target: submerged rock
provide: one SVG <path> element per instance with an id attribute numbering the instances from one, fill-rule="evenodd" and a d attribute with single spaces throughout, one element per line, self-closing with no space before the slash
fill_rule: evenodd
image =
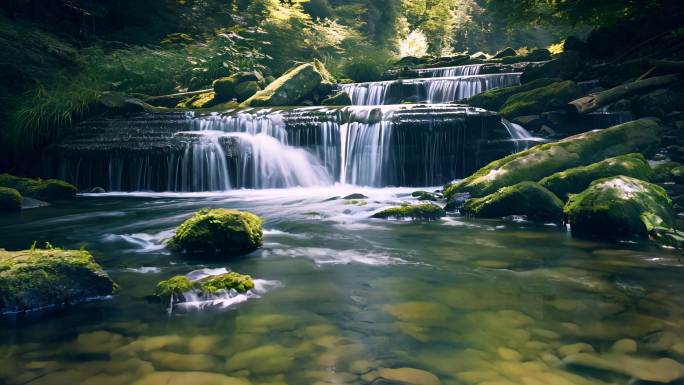
<path id="1" fill-rule="evenodd" d="M 684 377 L 684 366 L 676 361 L 668 358 L 653 359 L 636 357 L 616 353 L 600 354 L 580 353 L 566 357 L 563 361 L 566 365 L 574 365 L 609 371 L 623 374 L 644 381 L 648 381 L 662 383 L 669 383 Z"/>
<path id="2" fill-rule="evenodd" d="M 252 213 L 226 209 L 203 209 L 181 224 L 172 238 L 168 241 L 167 246 L 173 250 L 185 251 L 191 253 L 222 254 L 229 256 L 236 256 L 245 254 L 257 249 L 262 243 L 262 220 Z"/>
<path id="3" fill-rule="evenodd" d="M 22 206 L 23 197 L 21 195 L 16 189 L 4 187 L 0 187 L 0 212 L 5 211 L 17 211 L 21 210 Z"/>
<path id="4" fill-rule="evenodd" d="M 525 115 L 530 115 L 539 114 L 546 111 L 562 108 L 570 101 L 579 97 L 582 95 L 582 90 L 577 84 L 570 80 L 554 83 L 527 91 L 518 93 L 509 97 L 499 110 L 500 114 L 508 118 L 512 118 Z"/>
<path id="5" fill-rule="evenodd" d="M 352 193 L 342 198 L 342 199 L 349 200 L 367 199 L 368 197 L 363 194 L 359 193 Z"/>
<path id="6" fill-rule="evenodd" d="M 33 198 L 44 200 L 66 199 L 74 196 L 78 191 L 76 187 L 66 182 L 55 179 L 35 179 L 18 177 L 8 174 L 0 174 L 0 187 L 9 188 L 17 190 L 21 195 Z"/>
<path id="7" fill-rule="evenodd" d="M 648 182 L 625 176 L 618 176 L 596 180 L 584 191 L 571 197 L 565 208 L 565 212 L 573 233 L 589 235 L 616 236 L 639 236 L 644 237 L 657 227 L 671 228 L 673 223 L 672 216 L 672 202 L 664 189 Z"/>
<path id="8" fill-rule="evenodd" d="M 19 251 L 7 251 L 0 248 L 0 313 L 29 311 L 47 307 L 58 306 L 76 303 L 89 298 L 113 294 L 119 288 L 94 260 L 91 254 L 84 250 L 65 250 L 52 248 L 50 249 L 35 249 Z"/>
<path id="9" fill-rule="evenodd" d="M 316 89 L 323 80 L 323 77 L 313 64 L 306 63 L 300 65 L 289 71 L 271 83 L 263 90 L 258 92 L 243 103 L 246 106 L 288 106 L 295 105 Z"/>
<path id="10" fill-rule="evenodd" d="M 197 371 L 158 371 L 147 374 L 132 384 L 134 385 L 185 385 L 189 384 L 200 385 L 249 385 L 252 383 L 245 379 L 226 376 L 222 374 Z"/>
<path id="11" fill-rule="evenodd" d="M 378 377 L 394 383 L 409 385 L 440 385 L 441 382 L 438 377 L 428 371 L 412 368 L 378 368 Z"/>
<path id="12" fill-rule="evenodd" d="M 469 193 L 475 197 L 480 197 L 493 193 L 502 187 L 511 185 L 524 181 L 538 181 L 557 172 L 599 161 L 609 157 L 636 152 L 650 155 L 660 146 L 660 133 L 663 129 L 659 120 L 652 118 L 643 118 L 606 129 L 593 131 L 572 136 L 556 142 L 541 144 L 490 163 L 469 177 L 445 188 L 445 196 L 449 198 L 457 193 Z"/>
<path id="13" fill-rule="evenodd" d="M 431 203 L 425 203 L 423 204 L 402 206 L 385 209 L 370 216 L 374 218 L 386 219 L 391 218 L 401 219 L 408 218 L 422 220 L 435 220 L 445 216 L 446 212 L 440 207 Z"/>
<path id="14" fill-rule="evenodd" d="M 501 188 L 496 192 L 481 198 L 470 199 L 463 205 L 463 213 L 477 217 L 492 218 L 497 218 L 514 215 L 523 215 L 530 219 L 539 220 L 548 220 L 561 222 L 563 218 L 563 202 L 555 195 L 550 191 L 535 182 L 525 181 L 514 185 Z"/>
<path id="15" fill-rule="evenodd" d="M 234 290 L 241 294 L 255 287 L 252 279 L 249 275 L 245 275 L 233 272 L 223 274 L 215 275 L 210 275 L 200 279 L 192 281 L 186 276 L 176 276 L 164 281 L 159 282 L 155 290 L 155 295 L 165 302 L 171 302 L 176 303 L 185 301 L 185 296 L 193 291 L 205 296 L 213 295 L 223 290 Z"/>
<path id="16" fill-rule="evenodd" d="M 606 159 L 602 161 L 586 166 L 572 168 L 549 176 L 542 179 L 539 184 L 548 189 L 562 199 L 567 200 L 569 194 L 579 193 L 584 190 L 595 180 L 608 177 L 622 175 L 648 181 L 652 173 L 650 166 L 642 154 L 635 153 L 615 157 Z"/>

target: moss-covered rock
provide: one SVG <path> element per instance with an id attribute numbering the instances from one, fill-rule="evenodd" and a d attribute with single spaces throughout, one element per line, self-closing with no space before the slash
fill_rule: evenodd
<path id="1" fill-rule="evenodd" d="M 241 102 L 247 99 L 257 93 L 260 89 L 258 82 L 254 81 L 246 81 L 239 84 L 235 86 L 235 94 L 238 101 Z"/>
<path id="2" fill-rule="evenodd" d="M 171 249 L 190 253 L 223 254 L 227 256 L 235 256 L 249 253 L 262 245 L 262 220 L 252 213 L 226 209 L 203 209 L 181 224 L 167 244 Z"/>
<path id="3" fill-rule="evenodd" d="M 223 291 L 235 290 L 239 293 L 243 293 L 255 287 L 252 279 L 249 275 L 245 275 L 234 272 L 230 272 L 222 274 L 207 276 L 198 280 L 192 281 L 186 276 L 179 275 L 164 281 L 159 282 L 153 294 L 166 303 L 171 302 L 173 303 L 184 302 L 187 294 L 192 293 L 202 296 L 210 296 L 215 295 Z"/>
<path id="4" fill-rule="evenodd" d="M 350 97 L 347 92 L 341 91 L 330 97 L 322 100 L 321 103 L 322 105 L 326 105 L 345 106 L 353 104 Z"/>
<path id="5" fill-rule="evenodd" d="M 579 53 L 572 51 L 567 51 L 562 53 L 556 58 L 547 62 L 540 66 L 530 66 L 526 68 L 521 76 L 521 82 L 526 83 L 537 79 L 546 78 L 552 78 L 571 79 L 578 69 L 580 64 L 580 58 Z"/>
<path id="6" fill-rule="evenodd" d="M 220 101 L 227 101 L 237 97 L 235 90 L 235 88 L 239 83 L 238 74 L 220 78 L 213 81 L 212 85 L 216 98 Z"/>
<path id="7" fill-rule="evenodd" d="M 656 228 L 671 228 L 673 221 L 671 200 L 664 189 L 654 184 L 626 176 L 618 176 L 596 180 L 584 191 L 578 194 L 572 195 L 564 210 L 568 221 L 574 234 L 614 237 L 644 237 Z"/>
<path id="8" fill-rule="evenodd" d="M 424 201 L 436 201 L 440 199 L 442 195 L 434 193 L 433 193 L 426 191 L 419 190 L 412 193 L 411 196 L 419 200 Z"/>
<path id="9" fill-rule="evenodd" d="M 595 180 L 608 177 L 622 175 L 644 180 L 649 182 L 652 171 L 644 156 L 635 152 L 630 154 L 609 158 L 591 165 L 572 168 L 552 175 L 544 178 L 539 182 L 543 187 L 547 188 L 563 200 L 567 200 L 569 194 L 579 193 L 584 190 Z"/>
<path id="10" fill-rule="evenodd" d="M 0 313 L 28 311 L 47 307 L 71 304 L 93 297 L 111 295 L 117 290 L 117 286 L 107 275 L 95 261 L 90 253 L 84 250 L 65 250 L 53 248 L 16 251 L 7 251 L 0 248 Z"/>
<path id="11" fill-rule="evenodd" d="M 506 47 L 506 48 L 496 53 L 493 58 L 498 59 L 507 57 L 516 56 L 517 54 L 516 50 L 511 47 Z"/>
<path id="12" fill-rule="evenodd" d="M 0 174 L 0 187 L 15 189 L 23 196 L 29 197 L 37 199 L 50 201 L 51 200 L 66 199 L 74 197 L 78 191 L 76 187 L 66 182 L 55 179 L 35 179 L 18 177 L 8 174 Z"/>
<path id="13" fill-rule="evenodd" d="M 473 106 L 482 108 L 493 111 L 498 111 L 501 107 L 508 99 L 512 95 L 546 86 L 553 83 L 560 81 L 560 79 L 554 78 L 543 78 L 521 85 L 491 89 L 464 100 L 464 103 Z"/>
<path id="14" fill-rule="evenodd" d="M 677 162 L 667 161 L 668 162 L 659 163 L 653 167 L 653 173 L 651 181 L 655 183 L 661 183 L 675 180 L 673 174 L 672 176 L 672 171 L 677 168 L 683 166 L 681 163 Z"/>
<path id="15" fill-rule="evenodd" d="M 523 215 L 532 220 L 547 220 L 559 222 L 563 221 L 563 202 L 549 190 L 534 182 L 525 181 L 514 185 L 500 188 L 497 192 L 481 198 L 468 199 L 462 208 L 463 214 L 486 218 L 497 218 L 514 215 Z"/>
<path id="16" fill-rule="evenodd" d="M 176 107 L 179 108 L 195 109 L 208 108 L 214 106 L 220 102 L 219 100 L 215 98 L 215 93 L 212 91 L 194 95 L 179 102 Z"/>
<path id="17" fill-rule="evenodd" d="M 407 218 L 421 220 L 435 220 L 445 216 L 446 212 L 440 207 L 431 203 L 422 203 L 424 204 L 412 205 L 407 205 L 398 207 L 394 207 L 382 210 L 372 215 L 372 218 L 389 219 L 387 218 L 403 219 Z"/>
<path id="18" fill-rule="evenodd" d="M 660 134 L 663 130 L 659 120 L 654 118 L 644 118 L 605 129 L 588 132 L 572 136 L 556 142 L 542 144 L 495 161 L 482 168 L 472 175 L 454 184 L 445 187 L 445 196 L 449 197 L 456 193 L 469 193 L 474 197 L 481 197 L 492 193 L 505 186 L 509 186 L 524 181 L 538 181 L 557 172 L 575 167 L 590 164 L 611 157 L 636 152 L 642 153 L 647 156 L 653 154 L 660 144 Z"/>
<path id="19" fill-rule="evenodd" d="M 21 210 L 23 198 L 17 190 L 12 188 L 0 187 L 0 212 L 7 211 L 17 211 Z"/>
<path id="20" fill-rule="evenodd" d="M 509 97 L 499 110 L 500 114 L 508 118 L 526 115 L 532 115 L 539 114 L 546 111 L 562 108 L 569 102 L 581 96 L 582 92 L 581 88 L 571 80 L 553 83 L 534 89 L 528 91 L 517 93 Z"/>
<path id="21" fill-rule="evenodd" d="M 314 91 L 319 84 L 323 81 L 323 77 L 313 64 L 307 63 L 300 65 L 289 71 L 271 83 L 263 90 L 258 92 L 243 103 L 244 106 L 288 106 L 295 105 Z"/>

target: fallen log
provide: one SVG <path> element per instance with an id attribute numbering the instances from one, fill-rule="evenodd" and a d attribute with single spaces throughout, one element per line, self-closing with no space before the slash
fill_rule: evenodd
<path id="1" fill-rule="evenodd" d="M 680 76 L 677 74 L 660 76 L 643 79 L 620 85 L 610 89 L 601 92 L 593 93 L 570 102 L 567 106 L 568 112 L 572 114 L 586 114 L 594 111 L 613 102 L 628 96 L 648 90 L 669 85 L 679 80 Z"/>
<path id="2" fill-rule="evenodd" d="M 180 101 L 186 98 L 196 95 L 204 93 L 213 91 L 213 89 L 206 89 L 200 90 L 172 94 L 156 96 L 140 95 L 133 95 L 149 104 L 155 105 L 159 105 L 169 107 L 173 107 Z"/>

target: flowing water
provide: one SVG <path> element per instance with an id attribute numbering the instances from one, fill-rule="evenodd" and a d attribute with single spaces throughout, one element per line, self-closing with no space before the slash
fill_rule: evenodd
<path id="1" fill-rule="evenodd" d="M 575 239 L 562 226 L 529 223 L 516 218 L 498 221 L 477 220 L 454 216 L 427 223 L 369 219 L 370 214 L 385 207 L 411 201 L 409 188 L 366 188 L 339 186 L 269 190 L 239 190 L 222 193 L 142 193 L 81 196 L 74 201 L 0 217 L 0 244 L 9 249 L 27 248 L 34 240 L 74 249 L 85 245 L 122 289 L 114 297 L 89 301 L 44 317 L 38 314 L 19 319 L 4 319 L 0 332 L 0 384 L 81 384 L 376 384 L 647 384 L 631 377 L 665 379 L 679 369 L 673 360 L 681 360 L 684 326 L 680 254 L 642 242 L 607 243 Z M 264 218 L 264 247 L 240 259 L 202 260 L 168 252 L 162 243 L 179 223 L 201 207 L 223 207 L 254 211 Z M 173 308 L 147 299 L 159 280 L 192 272 L 192 279 L 230 269 L 257 278 L 257 288 L 246 295 L 227 294 L 212 300 L 198 299 Z M 598 370 L 562 361 L 565 355 L 579 351 L 610 370 Z M 612 344 L 626 338 L 636 341 L 635 353 L 616 353 Z M 369 196 L 362 200 L 329 199 L 355 192 Z M 631 350 L 631 342 L 620 341 L 618 351 Z"/>

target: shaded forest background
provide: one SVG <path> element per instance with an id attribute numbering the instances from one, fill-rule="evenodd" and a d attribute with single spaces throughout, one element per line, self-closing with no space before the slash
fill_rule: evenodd
<path id="1" fill-rule="evenodd" d="M 584 39 L 591 33 L 616 33 L 615 46 L 601 48 L 606 56 L 614 55 L 645 36 L 657 37 L 660 31 L 669 30 L 682 19 L 679 0 L 573 1 L 527 0 L 102 0 L 5 0 L 0 6 L 0 134 L 3 161 L 17 154 L 29 154 L 59 136 L 62 129 L 91 111 L 96 100 L 105 91 L 158 95 L 208 88 L 214 79 L 244 70 L 255 70 L 277 76 L 295 64 L 316 58 L 322 61 L 337 79 L 352 81 L 376 81 L 389 64 L 404 56 L 444 56 L 482 51 L 492 53 L 509 46 L 521 51 L 539 47 L 560 48 L 565 37 L 574 35 Z"/>

